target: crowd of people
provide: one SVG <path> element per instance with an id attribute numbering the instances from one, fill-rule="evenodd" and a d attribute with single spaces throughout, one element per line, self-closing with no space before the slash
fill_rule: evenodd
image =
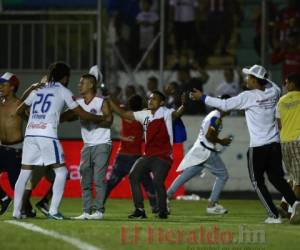
<path id="1" fill-rule="evenodd" d="M 86 73 L 81 76 L 78 85 L 80 97 L 75 98 L 72 92 L 67 88 L 70 76 L 70 67 L 62 62 L 56 62 L 50 65 L 48 73 L 40 82 L 33 84 L 18 98 L 16 94 L 20 83 L 16 75 L 8 72 L 0 77 L 1 102 L 0 107 L 0 138 L 1 172 L 7 172 L 10 184 L 14 191 L 14 199 L 13 218 L 18 219 L 37 216 L 30 202 L 31 191 L 44 175 L 51 182 L 51 190 L 45 190 L 45 195 L 35 206 L 49 218 L 59 220 L 65 219 L 59 209 L 68 173 L 64 158 L 64 153 L 57 135 L 59 123 L 70 122 L 80 119 L 82 137 L 84 144 L 81 154 L 80 168 L 83 208 L 83 213 L 73 219 L 81 220 L 96 220 L 103 219 L 105 212 L 105 205 L 110 193 L 125 175 L 129 175 L 130 185 L 135 210 L 127 217 L 143 219 L 147 217 L 145 212 L 141 185 L 146 189 L 152 211 L 159 219 L 167 219 L 170 214 L 168 202 L 179 187 L 194 176 L 202 173 L 206 167 L 216 178 L 206 212 L 212 214 L 225 214 L 228 210 L 219 204 L 219 197 L 229 177 L 216 145 L 228 146 L 233 142 L 231 137 L 221 138 L 222 120 L 231 110 L 244 110 L 250 137 L 250 144 L 248 152 L 248 167 L 251 182 L 269 216 L 264 222 L 269 224 L 282 223 L 283 218 L 288 218 L 292 224 L 300 224 L 299 165 L 300 74 L 296 73 L 289 75 L 285 82 L 286 94 L 281 97 L 281 89 L 269 79 L 266 69 L 259 65 L 242 69 L 248 89 L 238 94 L 234 87 L 228 89 L 232 95 L 224 94 L 220 97 L 210 97 L 203 93 L 202 85 L 207 79 L 207 74 L 202 70 L 200 79 L 192 79 L 186 71 L 180 72 L 180 78 L 185 84 L 170 83 L 167 88 L 170 94 L 179 89 L 183 90 L 181 96 L 166 96 L 157 89 L 157 79 L 150 76 L 144 96 L 139 96 L 133 86 L 128 86 L 126 103 L 114 93 L 98 94 L 99 74 Z M 177 171 L 181 172 L 166 191 L 164 183 L 173 161 L 174 126 L 184 113 L 196 109 L 201 110 L 206 104 L 215 108 L 203 119 L 196 142 L 179 165 Z M 120 132 L 121 144 L 114 164 L 113 171 L 108 180 L 105 179 L 112 147 L 110 129 L 113 122 L 113 112 L 122 118 L 122 128 Z M 280 206 L 275 206 L 264 180 L 265 172 L 272 184 L 283 196 Z M 5 213 L 12 200 L 0 186 L 0 214 Z M 232 83 L 232 71 L 225 71 L 227 81 Z M 282 158 L 288 174 L 288 182 L 284 177 Z M 23 119 L 28 120 L 24 136 L 22 130 Z M 95 184 L 96 196 L 91 195 Z M 143 140 L 146 147 L 142 151 Z M 219 89 L 226 89 L 222 84 Z M 203 104 L 197 107 L 196 103 Z"/>

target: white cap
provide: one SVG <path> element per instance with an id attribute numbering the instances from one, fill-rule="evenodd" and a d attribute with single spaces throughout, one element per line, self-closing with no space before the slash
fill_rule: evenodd
<path id="1" fill-rule="evenodd" d="M 267 76 L 267 72 L 266 70 L 263 66 L 257 65 L 253 65 L 252 67 L 248 69 L 249 68 L 243 68 L 242 71 L 243 73 L 248 75 L 252 75 L 258 78 L 263 79 L 267 79 L 266 74 Z"/>
<path id="2" fill-rule="evenodd" d="M 94 75 L 97 81 L 101 83 L 102 83 L 103 79 L 103 77 L 102 73 L 99 69 L 97 65 L 95 65 L 91 67 L 89 71 L 89 75 L 90 74 Z"/>

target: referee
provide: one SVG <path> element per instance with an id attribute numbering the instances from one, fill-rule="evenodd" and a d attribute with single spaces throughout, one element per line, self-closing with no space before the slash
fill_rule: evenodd
<path id="1" fill-rule="evenodd" d="M 191 94 L 191 98 L 195 100 L 200 100 L 206 104 L 224 111 L 233 110 L 245 110 L 246 120 L 250 136 L 250 146 L 248 152 L 248 166 L 250 178 L 253 186 L 260 200 L 268 212 L 269 216 L 264 222 L 268 224 L 275 224 L 282 223 L 281 218 L 269 192 L 265 184 L 264 177 L 265 172 L 269 180 L 273 185 L 284 197 L 288 203 L 292 206 L 293 210 L 290 222 L 295 224 L 300 222 L 300 202 L 298 202 L 294 193 L 284 178 L 284 172 L 282 166 L 282 159 L 278 128 L 276 123 L 275 114 L 276 104 L 280 96 L 280 89 L 272 82 L 268 78 L 267 72 L 265 68 L 259 65 L 253 65 L 250 69 L 244 68 L 243 73 L 247 75 L 246 80 L 248 90 L 241 93 L 237 96 L 224 100 L 207 96 L 197 89 Z"/>

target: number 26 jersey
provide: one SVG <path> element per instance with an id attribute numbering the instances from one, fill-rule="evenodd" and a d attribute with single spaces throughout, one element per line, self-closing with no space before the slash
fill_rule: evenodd
<path id="1" fill-rule="evenodd" d="M 29 120 L 25 132 L 25 136 L 38 136 L 52 138 L 57 139 L 57 130 L 60 119 L 60 115 L 66 104 L 69 109 L 77 108 L 78 104 L 75 100 L 71 91 L 58 82 L 48 82 L 44 87 L 31 92 L 24 102 L 26 105 L 31 106 L 30 111 Z"/>

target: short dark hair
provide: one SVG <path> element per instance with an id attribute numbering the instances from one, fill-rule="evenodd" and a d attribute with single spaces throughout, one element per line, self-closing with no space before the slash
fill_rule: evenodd
<path id="1" fill-rule="evenodd" d="M 300 89 L 300 74 L 298 73 L 293 73 L 289 75 L 288 74 L 287 80 L 290 82 L 294 83 L 296 88 L 299 89 Z"/>
<path id="2" fill-rule="evenodd" d="M 94 75 L 87 73 L 89 74 L 83 74 L 81 77 L 90 81 L 93 85 L 93 90 L 95 94 L 97 91 L 97 80 L 95 76 Z"/>
<path id="3" fill-rule="evenodd" d="M 155 90 L 151 93 L 157 95 L 158 96 L 160 96 L 158 97 L 162 100 L 160 101 L 165 101 L 166 99 L 165 95 L 161 92 L 157 90 Z"/>
<path id="4" fill-rule="evenodd" d="M 66 76 L 70 77 L 70 68 L 66 63 L 62 62 L 55 62 L 49 66 L 47 77 L 48 81 L 55 81 L 55 82 L 59 81 L 65 77 Z"/>
<path id="5" fill-rule="evenodd" d="M 134 111 L 139 111 L 143 109 L 143 98 L 139 95 L 134 95 L 132 96 L 128 99 L 127 106 L 129 110 Z"/>
<path id="6" fill-rule="evenodd" d="M 152 76 L 148 78 L 149 81 L 153 81 L 157 83 L 158 83 L 158 78 L 154 76 Z"/>

